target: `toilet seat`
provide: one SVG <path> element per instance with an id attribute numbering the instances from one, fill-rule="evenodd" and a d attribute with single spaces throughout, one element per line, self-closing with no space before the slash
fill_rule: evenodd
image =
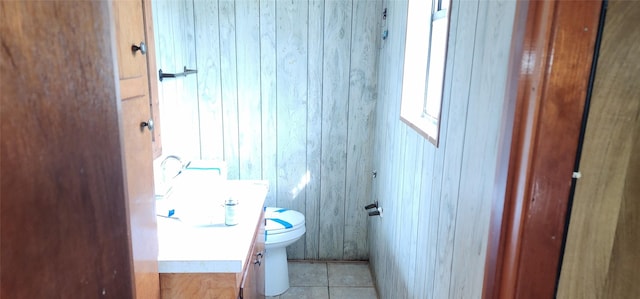
<path id="1" fill-rule="evenodd" d="M 306 231 L 304 214 L 293 210 L 271 207 L 265 207 L 265 255 L 265 261 L 264 266 L 265 276 L 265 296 L 277 296 L 285 292 L 289 287 L 289 280 L 287 258 L 286 247 L 300 240 Z"/>
<path id="2" fill-rule="evenodd" d="M 294 210 L 286 209 L 282 208 L 266 207 L 265 210 L 265 217 L 266 221 L 265 230 L 267 235 L 274 235 L 286 233 L 298 230 L 305 227 L 305 218 L 303 214 Z"/>

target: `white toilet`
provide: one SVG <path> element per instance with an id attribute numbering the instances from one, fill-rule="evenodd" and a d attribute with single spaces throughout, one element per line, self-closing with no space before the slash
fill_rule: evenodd
<path id="1" fill-rule="evenodd" d="M 289 287 L 289 282 L 286 247 L 292 244 L 301 238 L 306 232 L 304 215 L 296 211 L 282 208 L 266 207 L 265 212 L 266 225 L 265 228 L 266 233 L 265 250 L 265 296 L 276 296 L 285 292 Z"/>

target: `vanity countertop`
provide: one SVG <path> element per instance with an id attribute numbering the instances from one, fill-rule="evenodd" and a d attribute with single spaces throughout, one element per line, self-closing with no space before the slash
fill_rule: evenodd
<path id="1" fill-rule="evenodd" d="M 233 226 L 225 226 L 224 221 L 224 214 L 223 199 L 216 199 L 214 215 L 206 225 L 194 225 L 174 217 L 157 217 L 158 240 L 159 244 L 158 267 L 160 273 L 240 273 L 242 269 L 252 245 L 253 237 L 262 211 L 263 211 L 265 198 L 268 191 L 268 181 L 225 180 L 218 184 L 223 185 L 226 190 L 225 198 L 231 197 L 238 200 L 237 211 L 239 223 Z M 159 199 L 157 207 L 162 208 L 164 199 Z M 180 217 L 180 209 L 176 207 L 175 216 Z"/>

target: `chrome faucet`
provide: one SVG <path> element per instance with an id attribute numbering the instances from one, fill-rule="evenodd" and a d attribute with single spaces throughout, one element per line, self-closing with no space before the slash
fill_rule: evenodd
<path id="1" fill-rule="evenodd" d="M 182 161 L 181 158 L 175 155 L 169 155 L 163 159 L 160 165 L 162 170 L 163 181 L 166 182 L 166 178 L 168 177 L 166 173 L 167 169 L 167 165 L 166 165 L 169 160 L 174 160 L 178 162 L 180 166 L 176 169 L 174 174 L 170 176 L 170 179 L 172 179 L 179 175 L 185 167 L 185 165 Z"/>

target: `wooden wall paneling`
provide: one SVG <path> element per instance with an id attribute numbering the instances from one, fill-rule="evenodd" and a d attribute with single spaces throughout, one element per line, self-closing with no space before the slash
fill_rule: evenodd
<path id="1" fill-rule="evenodd" d="M 455 46 L 460 43 L 473 42 L 474 38 L 473 31 L 467 30 L 459 35 L 457 31 L 460 20 L 471 18 L 472 20 L 476 11 L 472 5 L 463 6 L 468 9 L 460 9 L 454 2 L 450 18 L 448 45 L 449 52 L 445 69 L 445 83 L 443 89 L 443 95 L 440 136 L 442 141 L 438 148 L 427 142 L 424 146 L 425 161 L 422 166 L 421 173 L 421 194 L 419 228 L 420 233 L 417 240 L 418 256 L 416 261 L 415 298 L 436 298 L 434 291 L 435 277 L 439 261 L 438 257 L 440 213 L 442 202 L 440 195 L 444 187 L 443 182 L 443 171 L 449 144 L 444 141 L 448 139 L 451 106 L 454 101 L 454 96 L 459 101 L 465 98 L 468 86 L 462 75 L 462 80 L 458 79 L 454 81 L 453 77 L 461 72 L 462 63 L 468 63 L 467 68 L 471 65 L 471 56 L 464 54 L 467 50 Z"/>
<path id="2" fill-rule="evenodd" d="M 380 37 L 379 26 L 381 15 L 380 1 L 372 3 L 366 0 L 353 0 L 353 7 L 350 68 L 350 76 L 347 145 L 345 211 L 344 259 L 351 260 L 366 260 L 368 256 L 367 228 L 366 224 L 368 215 L 362 208 L 371 201 L 372 159 L 374 134 L 372 129 L 375 125 L 375 107 L 377 96 L 377 79 L 376 74 L 378 50 L 378 41 Z"/>
<path id="3" fill-rule="evenodd" d="M 406 297 L 408 292 L 401 279 L 397 273 L 401 273 L 401 254 L 397 254 L 400 247 L 400 236 L 402 232 L 401 215 L 403 204 L 402 199 L 399 194 L 403 175 L 405 145 L 404 140 L 407 128 L 397 122 L 399 116 L 402 79 L 402 75 L 404 52 L 404 32 L 406 24 L 407 2 L 402 2 L 392 3 L 395 7 L 389 27 L 399 31 L 392 35 L 397 39 L 399 43 L 393 43 L 391 50 L 392 55 L 398 55 L 399 60 L 389 73 L 389 79 L 393 80 L 388 92 L 392 99 L 387 109 L 389 128 L 386 134 L 386 141 L 388 148 L 383 159 L 388 163 L 382 179 L 385 181 L 384 188 L 386 195 L 381 203 L 386 215 L 380 230 L 384 233 L 383 244 L 385 244 L 383 260 L 386 268 L 384 279 L 389 282 L 393 289 L 386 289 L 383 297 Z"/>
<path id="4" fill-rule="evenodd" d="M 277 159 L 278 179 L 277 188 L 277 203 L 280 207 L 293 209 L 299 211 L 305 211 L 305 195 L 304 188 L 308 177 L 306 165 L 307 99 L 307 80 L 300 80 L 307 77 L 307 28 L 302 24 L 307 24 L 308 16 L 308 3 L 304 1 L 296 1 L 292 2 L 277 2 L 276 6 L 277 42 L 276 40 L 277 52 Z M 288 257 L 292 259 L 304 259 L 304 247 L 305 243 L 302 239 L 287 248 Z"/>
<path id="5" fill-rule="evenodd" d="M 183 112 L 180 121 L 181 129 L 179 133 L 183 141 L 181 158 L 186 160 L 201 159 L 198 91 L 198 81 L 197 74 L 176 79 L 180 93 L 179 102 L 179 109 Z M 177 44 L 183 47 L 176 47 L 176 53 L 176 72 L 183 72 L 185 66 L 189 69 L 197 69 L 196 60 L 196 51 L 193 1 L 174 1 L 176 6 L 174 12 L 179 12 L 179 17 L 176 21 L 174 31 L 177 35 Z"/>
<path id="6" fill-rule="evenodd" d="M 223 146 L 224 152 L 224 159 L 227 165 L 228 179 L 239 179 L 239 155 L 238 151 L 239 147 L 238 140 L 239 129 L 238 118 L 238 85 L 237 70 L 236 25 L 235 4 L 235 0 L 219 0 L 219 24 L 221 72 L 220 71 L 222 92 L 223 134 L 224 142 Z"/>
<path id="7" fill-rule="evenodd" d="M 277 138 L 276 79 L 276 0 L 264 0 L 260 2 L 260 72 L 261 76 L 260 80 L 261 92 L 262 130 L 261 134 L 262 140 L 262 179 L 268 180 L 270 184 L 269 190 L 265 200 L 265 206 L 276 206 L 277 178 Z"/>
<path id="8" fill-rule="evenodd" d="M 262 129 L 262 116 L 260 96 L 261 92 L 260 81 L 261 77 L 260 70 L 260 4 L 258 0 L 245 0 L 236 2 L 236 30 L 238 93 L 238 105 L 239 161 L 240 165 L 239 174 L 240 179 L 262 179 L 261 147 L 262 141 L 261 135 Z"/>
<path id="9" fill-rule="evenodd" d="M 165 124 L 166 150 L 165 155 L 177 155 L 186 160 L 199 157 L 199 139 L 198 128 L 193 126 L 197 119 L 194 92 L 195 88 L 191 81 L 196 76 L 165 79 L 159 83 L 162 89 L 161 117 L 166 116 L 163 120 Z M 165 73 L 179 73 L 183 71 L 183 67 L 188 65 L 191 52 L 196 50 L 194 40 L 189 41 L 186 33 L 193 30 L 193 25 L 189 26 L 193 18 L 187 7 L 191 2 L 181 1 L 163 1 L 159 8 L 160 18 L 158 35 L 162 37 L 166 35 L 170 36 L 162 40 L 158 49 L 159 57 L 159 68 Z"/>
<path id="10" fill-rule="evenodd" d="M 323 63 L 324 4 L 324 0 L 310 0 L 309 4 L 308 53 L 308 69 L 307 132 L 306 140 L 308 181 L 305 189 L 306 195 L 305 221 L 307 230 L 305 237 L 305 259 L 318 259 L 320 219 L 322 209 L 320 196 L 321 190 L 320 170 L 321 170 L 322 113 Z"/>
<path id="11" fill-rule="evenodd" d="M 452 117 L 451 110 L 461 106 L 460 102 L 468 98 L 469 81 L 471 76 L 470 71 L 472 63 L 472 56 L 468 48 L 475 43 L 475 30 L 466 26 L 459 32 L 460 23 L 464 19 L 474 24 L 477 11 L 477 4 L 469 4 L 461 5 L 455 2 L 451 4 L 452 10 L 449 30 L 447 62 L 445 66 L 445 79 L 443 89 L 442 111 L 440 121 L 440 146 L 436 148 L 430 144 L 425 144 L 425 148 L 429 149 L 425 154 L 432 155 L 433 163 L 423 165 L 422 178 L 423 185 L 421 210 L 425 207 L 421 221 L 425 234 L 419 242 L 420 248 L 424 250 L 424 258 L 418 267 L 424 267 L 424 280 L 416 283 L 417 291 L 422 298 L 438 298 L 435 294 L 436 274 L 441 266 L 439 255 L 440 239 L 438 238 L 442 216 L 441 211 L 443 200 L 441 196 L 446 178 L 443 170 L 447 161 L 448 147 L 453 145 L 445 141 L 449 139 L 449 125 L 463 112 L 456 112 Z M 461 44 L 465 46 L 455 46 Z"/>
<path id="12" fill-rule="evenodd" d="M 398 150 L 399 138 L 397 132 L 400 126 L 398 122 L 402 81 L 402 69 L 403 65 L 407 2 L 403 1 L 389 1 L 382 6 L 387 7 L 387 14 L 386 27 L 389 31 L 389 38 L 381 43 L 379 87 L 380 85 L 377 127 L 381 129 L 376 138 L 379 142 L 380 152 L 378 160 L 382 161 L 378 171 L 377 182 L 380 196 L 376 196 L 384 210 L 384 218 L 371 218 L 375 225 L 373 230 L 378 237 L 372 239 L 372 243 L 377 245 L 370 251 L 379 257 L 373 259 L 373 265 L 378 286 L 382 286 L 383 280 L 387 286 L 379 289 L 381 298 L 395 297 L 400 288 L 397 284 L 398 262 L 393 254 L 396 250 L 396 242 L 394 237 L 396 233 L 397 209 L 396 189 L 392 185 L 393 179 L 397 174 L 398 158 L 396 154 Z"/>
<path id="13" fill-rule="evenodd" d="M 638 283 L 630 283 L 639 277 L 630 268 L 637 268 L 638 260 L 627 260 L 638 247 L 621 252 L 620 244 L 638 245 L 637 226 L 625 226 L 634 222 L 626 217 L 640 197 L 640 192 L 634 194 L 632 190 L 638 183 L 636 158 L 638 151 L 637 140 L 639 129 L 640 102 L 636 96 L 640 88 L 636 79 L 640 72 L 637 62 L 637 55 L 640 51 L 639 32 L 635 17 L 640 11 L 640 5 L 631 2 L 609 1 L 607 10 L 590 107 L 580 165 L 581 178 L 577 181 L 558 290 L 558 298 L 631 298 L 639 296 Z"/>
<path id="14" fill-rule="evenodd" d="M 436 156 L 437 152 L 434 146 L 423 141 L 422 153 L 423 157 L 420 174 L 415 177 L 421 181 L 415 187 L 420 186 L 420 197 L 418 217 L 418 233 L 416 243 L 416 253 L 414 282 L 414 286 L 410 294 L 414 298 L 429 298 L 432 289 L 433 281 L 433 273 L 435 262 L 435 246 L 430 246 L 430 240 L 435 239 L 437 231 L 437 214 L 439 201 L 431 198 L 434 186 Z"/>
<path id="15" fill-rule="evenodd" d="M 406 150 L 404 164 L 404 176 L 402 190 L 402 197 L 403 204 L 406 208 L 400 221 L 404 230 L 401 235 L 400 246 L 404 246 L 404 262 L 402 265 L 403 272 L 407 273 L 403 278 L 403 283 L 406 287 L 406 294 L 407 298 L 411 298 L 415 296 L 415 281 L 418 240 L 418 232 L 420 204 L 420 176 L 422 169 L 422 165 L 424 138 L 419 135 L 413 130 L 407 130 L 406 141 Z"/>
<path id="16" fill-rule="evenodd" d="M 379 46 L 378 69 L 378 102 L 376 108 L 376 116 L 374 157 L 372 163 L 377 174 L 372 183 L 372 200 L 377 200 L 384 205 L 384 199 L 379 196 L 384 188 L 384 184 L 388 181 L 383 178 L 387 176 L 385 169 L 388 164 L 383 162 L 387 148 L 388 140 L 379 136 L 384 136 L 389 128 L 388 124 L 390 116 L 387 112 L 390 101 L 386 101 L 389 88 L 392 80 L 388 80 L 387 75 L 390 65 L 386 63 L 382 63 L 387 57 L 394 57 L 389 54 L 391 45 L 388 40 L 394 38 L 392 34 L 389 39 L 381 41 Z M 370 266 L 375 280 L 379 281 L 386 278 L 386 271 L 387 267 L 383 266 L 381 261 L 385 260 L 384 255 L 385 251 L 382 239 L 384 236 L 382 229 L 383 218 L 370 218 L 368 222 L 368 240 L 371 245 L 378 245 L 374 247 L 369 245 L 369 252 Z M 389 9 L 389 4 L 386 0 L 382 0 L 382 6 L 388 9 L 388 14 L 392 15 L 393 9 Z M 386 23 L 379 29 L 387 28 L 392 19 L 388 17 Z M 384 295 L 379 293 L 381 297 Z"/>
<path id="17" fill-rule="evenodd" d="M 272 183 L 266 205 L 279 205 L 300 210 L 307 215 L 307 235 L 294 251 L 306 248 L 300 257 L 320 258 L 320 223 L 327 222 L 338 231 L 341 244 L 334 249 L 341 260 L 344 254 L 344 219 L 363 214 L 359 203 L 350 203 L 360 208 L 346 211 L 345 204 L 348 135 L 360 138 L 359 133 L 348 133 L 350 65 L 365 70 L 359 65 L 366 65 L 373 73 L 377 72 L 375 58 L 362 58 L 366 51 L 350 51 L 351 41 L 358 42 L 363 49 L 371 50 L 367 42 L 375 43 L 379 37 L 377 28 L 350 25 L 355 22 L 379 22 L 379 12 L 372 19 L 351 20 L 352 9 L 363 10 L 359 14 L 369 14 L 374 10 L 363 3 L 354 7 L 351 1 L 335 1 L 331 3 L 315 0 L 309 4 L 305 2 L 290 3 L 271 1 L 260 1 L 259 14 L 240 18 L 242 6 L 249 3 L 217 1 L 194 1 L 196 53 L 198 67 L 198 85 L 201 158 L 231 160 L 229 167 L 230 179 L 244 177 L 240 165 L 249 165 L 244 151 L 259 151 L 261 176 Z M 253 50 L 259 49 L 260 60 L 251 66 L 242 59 L 244 42 L 242 36 L 256 33 L 242 28 L 243 24 L 259 25 L 259 44 Z M 166 80 L 161 85 L 164 100 L 163 111 L 181 111 L 176 99 L 184 99 L 178 80 Z M 244 72 L 254 75 L 259 71 L 260 104 L 245 110 L 241 98 L 246 86 L 255 85 L 245 81 Z M 181 40 L 177 32 L 188 21 L 173 19 L 169 13 L 180 9 L 165 9 L 164 19 L 157 24 L 168 24 L 170 39 L 160 35 L 159 40 Z M 323 12 L 329 7 L 339 7 L 343 10 L 348 6 L 349 18 L 341 21 L 345 26 L 342 32 L 324 24 L 333 24 L 334 19 Z M 340 211 L 339 220 L 322 214 L 324 191 L 336 193 L 336 206 Z M 181 141 L 180 117 L 162 121 L 168 127 L 165 138 Z M 250 113 L 252 119 L 261 119 L 259 132 L 251 132 L 241 128 Z M 167 50 L 158 55 L 173 57 L 183 51 L 183 42 L 172 42 Z M 376 93 L 375 81 L 368 84 L 373 91 L 360 88 L 356 79 L 351 97 L 358 97 L 358 93 Z M 320 165 L 330 158 L 335 160 L 337 172 L 329 172 Z M 256 147 L 240 149 L 238 141 L 244 140 L 261 141 Z M 303 35 L 295 45 L 283 41 L 287 39 L 288 31 Z M 341 106 L 334 109 L 335 114 L 328 114 L 328 99 Z M 303 192 L 300 201 L 291 201 L 292 191 Z M 173 143 L 174 150 L 165 150 L 165 154 L 176 154 L 182 145 Z M 335 143 L 324 141 L 336 139 L 344 143 L 335 150 Z M 359 186 L 358 192 L 369 192 L 370 187 Z M 370 162 L 354 160 L 350 162 L 359 166 Z M 352 126 L 360 121 L 353 121 L 351 129 L 363 130 L 363 126 Z M 356 224 L 353 228 L 360 227 L 366 231 L 365 222 Z M 375 74 L 364 74 L 365 78 L 376 80 Z M 330 30 L 338 39 L 326 37 Z M 328 128 L 336 129 L 339 134 L 334 136 Z M 285 65 L 282 61 L 294 61 L 295 65 Z M 176 4 L 170 1 L 162 4 L 166 7 Z M 305 96 L 294 98 L 294 91 Z M 359 115 L 355 105 L 351 114 Z M 295 11 L 286 8 L 305 6 Z M 362 136 L 373 136 L 368 132 L 363 132 Z M 291 70 L 296 74 L 283 76 Z M 288 53 L 295 53 L 295 57 L 287 57 Z M 353 145 L 363 142 L 353 139 Z M 354 157 L 368 155 L 352 153 Z M 341 59 L 338 63 L 330 54 Z M 329 54 L 330 48 L 339 51 Z M 361 200 L 369 196 L 356 196 Z M 356 71 L 353 78 L 360 78 Z M 346 11 L 334 11 L 335 15 Z M 281 20 L 289 20 L 284 26 Z M 338 172 L 343 178 L 335 177 Z M 359 242 L 365 239 L 363 233 Z M 245 66 L 254 70 L 244 70 Z M 177 125 L 169 125 L 173 120 Z"/>
<path id="18" fill-rule="evenodd" d="M 53 295 L 68 298 L 95 298 L 106 294 L 114 298 L 134 298 L 134 292 L 127 208 L 121 132 L 120 102 L 118 91 L 111 3 L 106 1 L 73 2 L 63 1 L 29 2 L 3 1 L 0 5 L 0 75 L 0 152 L 0 216 L 2 229 L 0 254 L 2 279 L 0 298 L 47 298 Z"/>
<path id="19" fill-rule="evenodd" d="M 224 160 L 224 145 L 222 99 L 220 40 L 219 17 L 219 1 L 203 1 L 195 0 L 194 5 L 195 39 L 196 50 L 198 99 L 199 113 L 200 151 L 202 159 Z"/>
<path id="20" fill-rule="evenodd" d="M 397 125 L 394 131 L 393 147 L 392 168 L 393 174 L 396 179 L 392 181 L 390 191 L 392 195 L 393 201 L 386 203 L 387 213 L 391 218 L 393 224 L 389 228 L 389 232 L 391 236 L 391 245 L 394 255 L 389 257 L 393 261 L 395 272 L 403 273 L 404 269 L 408 262 L 408 257 L 406 253 L 407 246 L 406 245 L 407 234 L 405 214 L 410 208 L 403 195 L 402 191 L 403 183 L 405 176 L 405 161 L 407 145 L 406 138 L 408 130 L 407 126 Z M 407 298 L 408 289 L 404 282 L 404 275 L 390 275 L 395 287 L 395 296 L 399 298 Z M 395 109 L 401 105 L 394 105 L 394 115 L 399 115 L 399 111 Z"/>
<path id="21" fill-rule="evenodd" d="M 461 183 L 460 178 L 461 174 L 463 149 L 465 144 L 465 133 L 467 126 L 468 105 L 471 98 L 476 95 L 471 94 L 470 87 L 476 76 L 481 76 L 476 69 L 478 62 L 474 56 L 475 49 L 483 47 L 483 42 L 492 42 L 477 39 L 477 28 L 482 27 L 482 22 L 487 22 L 478 18 L 479 12 L 487 8 L 488 3 L 479 1 L 474 4 L 468 2 L 458 7 L 459 11 L 458 19 L 451 19 L 460 30 L 455 33 L 456 41 L 455 48 L 455 62 L 451 84 L 452 92 L 450 98 L 445 99 L 450 101 L 446 118 L 447 123 L 446 128 L 444 161 L 443 167 L 438 170 L 442 173 L 440 194 L 434 194 L 434 198 L 441 198 L 440 209 L 438 219 L 438 230 L 436 242 L 436 261 L 432 297 L 437 298 L 448 298 L 450 294 L 452 265 L 454 257 L 454 236 L 457 223 L 456 219 Z"/>
<path id="22" fill-rule="evenodd" d="M 321 213 L 319 246 L 319 259 L 342 259 L 344 236 L 343 224 L 345 220 L 345 188 L 347 133 L 348 124 L 349 70 L 351 35 L 351 27 L 352 5 L 351 1 L 327 1 L 325 5 L 325 24 L 331 24 L 331 26 L 325 26 L 324 38 L 322 135 L 321 182 L 321 204 L 324 208 Z"/>
<path id="23" fill-rule="evenodd" d="M 407 243 L 410 232 L 407 219 L 405 215 L 414 208 L 403 194 L 403 184 L 408 176 L 412 178 L 411 170 L 405 158 L 407 154 L 407 148 L 412 146 L 406 141 L 411 129 L 398 122 L 400 113 L 403 80 L 411 78 L 403 78 L 404 58 L 404 49 L 408 3 L 404 2 L 397 7 L 397 21 L 395 25 L 402 28 L 397 34 L 402 33 L 401 43 L 394 48 L 394 53 L 401 53 L 398 65 L 394 70 L 396 73 L 392 75 L 398 78 L 397 83 L 392 86 L 393 94 L 395 94 L 395 100 L 390 109 L 394 126 L 391 150 L 387 160 L 391 162 L 389 177 L 392 178 L 388 191 L 392 200 L 388 201 L 385 205 L 391 204 L 392 224 L 386 224 L 388 234 L 393 238 L 393 245 L 387 255 L 387 259 L 395 261 L 387 276 L 393 282 L 394 288 L 388 296 L 393 297 L 408 298 L 409 288 L 405 280 L 409 260 Z M 401 276 L 396 273 L 403 273 Z"/>
<path id="24" fill-rule="evenodd" d="M 173 1 L 158 0 L 153 7 L 155 18 L 154 23 L 156 31 L 156 60 L 158 70 L 165 72 L 174 72 L 176 65 L 175 59 L 174 38 L 174 17 L 172 16 L 173 8 Z M 158 83 L 160 108 L 160 115 L 164 124 L 163 129 L 163 138 L 165 141 L 163 145 L 163 155 L 181 155 L 180 142 L 176 141 L 179 130 L 179 126 L 175 124 L 179 122 L 179 114 L 171 113 L 176 110 L 177 103 L 176 100 L 179 96 L 177 86 L 177 81 L 169 79 Z M 154 78 L 158 80 L 157 74 Z"/>
<path id="25" fill-rule="evenodd" d="M 503 110 L 506 105 L 505 94 L 512 33 L 516 3 L 507 1 L 492 1 L 486 3 L 479 13 L 479 20 L 476 36 L 476 41 L 490 41 L 474 50 L 474 62 L 466 129 L 462 163 L 460 199 L 459 197 L 454 244 L 454 256 L 451 280 L 452 286 L 449 296 L 459 298 L 476 298 L 481 296 L 489 222 L 493 189 L 498 163 L 498 149 Z"/>

